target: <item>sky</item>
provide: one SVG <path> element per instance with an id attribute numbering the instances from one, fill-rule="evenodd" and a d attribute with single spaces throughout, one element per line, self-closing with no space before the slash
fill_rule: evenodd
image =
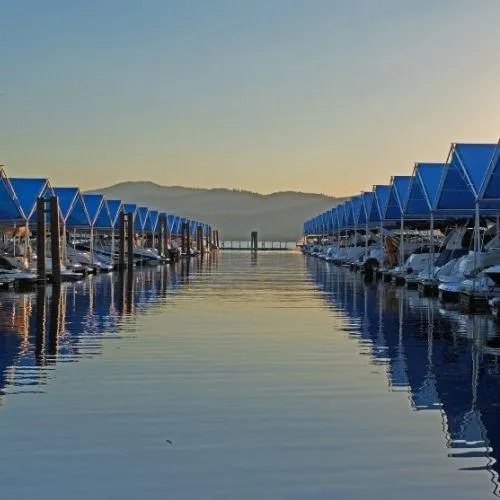
<path id="1" fill-rule="evenodd" d="M 79 3 L 62 0 L 0 0 L 0 164 L 4 164 L 8 175 L 49 177 L 53 185 L 77 185 L 86 190 L 129 180 L 149 180 L 159 184 L 246 189 L 266 193 L 282 190 L 296 190 L 346 196 L 389 182 L 391 175 L 410 174 L 416 161 L 445 161 L 451 142 L 496 142 L 500 135 L 500 67 L 498 63 L 500 4 L 498 0 L 254 0 L 88 0 Z"/>

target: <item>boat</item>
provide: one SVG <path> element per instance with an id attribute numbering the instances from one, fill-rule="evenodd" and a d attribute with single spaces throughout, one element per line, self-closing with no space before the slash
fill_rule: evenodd
<path id="1" fill-rule="evenodd" d="M 38 277 L 36 273 L 30 272 L 29 268 L 16 258 L 5 254 L 0 254 L 0 282 L 4 279 L 9 283 L 11 282 L 20 287 L 32 285 L 38 281 Z"/>

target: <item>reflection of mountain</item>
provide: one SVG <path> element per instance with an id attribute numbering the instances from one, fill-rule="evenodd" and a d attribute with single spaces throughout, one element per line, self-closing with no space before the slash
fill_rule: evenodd
<path id="1" fill-rule="evenodd" d="M 497 327 L 489 317 L 474 316 L 466 318 L 452 311 L 440 311 L 435 300 L 418 298 L 418 294 L 383 284 L 365 285 L 355 273 L 311 259 L 308 264 L 311 277 L 325 293 L 334 308 L 342 311 L 350 318 L 349 333 L 361 340 L 363 348 L 369 347 L 373 363 L 387 362 L 388 380 L 391 387 L 408 387 L 412 406 L 416 411 L 436 409 L 443 412 L 446 444 L 450 449 L 449 457 L 477 460 L 477 467 L 461 467 L 466 470 L 486 469 L 490 471 L 496 495 L 498 488 L 497 479 L 500 469 L 500 358 L 490 354 L 490 345 L 498 345 Z"/>
<path id="2" fill-rule="evenodd" d="M 282 192 L 264 195 L 247 191 L 224 189 L 199 189 L 174 186 L 162 186 L 149 182 L 125 182 L 93 191 L 106 194 L 109 198 L 117 198 L 208 222 L 220 229 L 224 239 L 249 239 L 251 230 L 258 230 L 260 238 L 296 241 L 302 234 L 302 227 L 300 221 L 306 220 L 314 215 L 331 207 L 342 200 L 323 195 L 295 192 Z"/>
<path id="3" fill-rule="evenodd" d="M 133 315 L 143 313 L 165 298 L 167 294 L 176 293 L 180 284 L 186 281 L 186 266 L 176 268 L 160 266 L 143 268 L 135 271 L 133 275 L 103 274 L 88 277 L 80 282 L 64 283 L 59 287 L 40 287 L 34 293 L 16 294 L 7 292 L 0 294 L 0 396 L 15 392 L 38 392 L 49 379 L 50 370 L 59 362 L 72 362 L 101 353 L 101 339 L 105 336 L 114 336 L 126 326 L 129 332 Z M 191 264 L 191 276 L 195 276 L 200 270 L 196 261 Z"/>

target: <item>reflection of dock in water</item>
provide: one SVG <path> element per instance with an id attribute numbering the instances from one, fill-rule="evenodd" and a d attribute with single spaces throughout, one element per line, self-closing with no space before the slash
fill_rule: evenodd
<path id="1" fill-rule="evenodd" d="M 443 311 L 435 299 L 420 298 L 417 293 L 383 284 L 364 284 L 359 276 L 351 271 L 311 259 L 308 263 L 310 276 L 334 309 L 346 315 L 346 329 L 353 338 L 357 339 L 363 352 L 368 352 L 372 363 L 386 365 L 390 389 L 407 390 L 413 411 L 434 410 L 441 411 L 445 443 L 451 458 L 460 460 L 459 469 L 466 471 L 487 470 L 490 474 L 494 494 L 499 496 L 498 476 L 500 472 L 500 344 L 499 328 L 489 316 L 462 316 L 456 311 Z"/>
<path id="2" fill-rule="evenodd" d="M 75 362 L 83 358 L 100 355 L 102 351 L 102 339 L 115 337 L 126 331 L 133 332 L 134 318 L 165 302 L 168 295 L 179 293 L 186 282 L 186 273 L 189 280 L 195 280 L 200 273 L 210 271 L 218 255 L 207 255 L 203 267 L 198 259 L 191 259 L 188 271 L 184 260 L 176 266 L 155 266 L 138 268 L 132 273 L 108 273 L 89 276 L 85 280 L 39 287 L 27 294 L 7 292 L 0 294 L 0 405 L 5 395 L 20 392 L 42 392 L 44 386 L 50 379 L 57 363 L 66 362 Z"/>

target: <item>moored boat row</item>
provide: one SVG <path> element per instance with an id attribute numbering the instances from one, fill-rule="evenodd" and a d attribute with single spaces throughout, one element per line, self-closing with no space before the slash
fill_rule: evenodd
<path id="1" fill-rule="evenodd" d="M 4 169 L 0 169 L 0 288 L 16 287 L 21 288 L 48 280 L 63 281 L 73 281 L 81 279 L 87 274 L 112 271 L 118 268 L 171 262 L 184 258 L 189 258 L 218 248 L 218 232 L 207 223 L 116 199 L 110 199 L 101 194 L 82 193 L 78 187 L 54 187 L 47 178 L 15 178 L 7 176 Z"/>
<path id="2" fill-rule="evenodd" d="M 496 144 L 452 144 L 446 163 L 416 163 L 411 176 L 393 176 L 389 185 L 377 185 L 369 192 L 364 192 L 327 211 L 316 216 L 304 224 L 304 240 L 303 251 L 316 257 L 358 270 L 368 277 L 420 289 L 421 294 L 438 295 L 441 302 L 457 302 L 468 311 L 492 309 L 495 314 L 500 305 L 500 145 Z"/>

